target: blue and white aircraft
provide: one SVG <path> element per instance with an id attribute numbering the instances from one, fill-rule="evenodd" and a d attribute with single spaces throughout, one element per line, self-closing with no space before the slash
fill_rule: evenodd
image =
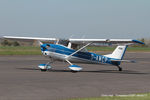
<path id="1" fill-rule="evenodd" d="M 44 56 L 48 56 L 51 60 L 52 61 L 64 61 L 70 64 L 69 69 L 73 72 L 77 72 L 82 70 L 82 67 L 79 66 L 72 63 L 77 63 L 96 64 L 110 64 L 116 66 L 117 66 L 118 70 L 121 71 L 122 71 L 122 67 L 120 67 L 121 62 L 133 62 L 135 61 L 127 60 L 123 60 L 124 55 L 128 46 L 129 45 L 137 43 L 140 44 L 145 44 L 142 42 L 137 40 L 131 39 L 70 39 L 64 40 L 66 39 L 47 38 L 28 37 L 20 37 L 8 36 L 4 36 L 4 38 L 13 39 L 26 39 L 37 40 L 39 41 L 42 53 Z M 93 44 L 94 43 L 107 43 L 116 44 L 118 45 L 114 51 L 110 54 L 105 55 L 101 55 L 90 52 L 87 51 L 86 47 Z M 42 71 L 46 71 L 51 69 L 50 63 L 52 63 L 53 62 L 49 62 L 46 64 L 41 64 L 38 66 L 41 70 Z M 54 44 L 44 43 L 44 44 L 40 41 L 48 41 L 55 42 Z"/>

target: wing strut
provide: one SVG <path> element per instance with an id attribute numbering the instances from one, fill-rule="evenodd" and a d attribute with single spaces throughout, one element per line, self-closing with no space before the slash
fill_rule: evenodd
<path id="1" fill-rule="evenodd" d="M 85 48 L 91 44 L 93 42 L 89 43 L 79 49 L 68 56 L 66 59 L 67 60 L 73 55 Z"/>
<path id="2" fill-rule="evenodd" d="M 79 49 L 71 54 L 67 57 L 66 58 L 66 62 L 70 64 L 69 68 L 74 72 L 77 72 L 82 70 L 82 68 L 80 66 L 72 64 L 69 60 L 70 57 L 83 49 L 91 44 L 93 42 L 89 43 Z"/>
<path id="3" fill-rule="evenodd" d="M 67 59 L 66 60 L 70 65 L 74 65 Z"/>

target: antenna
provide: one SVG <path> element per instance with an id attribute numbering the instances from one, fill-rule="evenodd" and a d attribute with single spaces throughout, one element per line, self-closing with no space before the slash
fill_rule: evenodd
<path id="1" fill-rule="evenodd" d="M 72 38 L 74 35 L 73 34 L 69 37 Z"/>

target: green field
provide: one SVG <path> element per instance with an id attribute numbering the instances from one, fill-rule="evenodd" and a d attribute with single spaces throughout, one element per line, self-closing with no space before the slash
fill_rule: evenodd
<path id="1" fill-rule="evenodd" d="M 11 46 L 13 47 L 8 46 L 2 47 L 1 45 L 0 50 L 0 55 L 41 55 L 40 47 L 25 47 L 21 46 L 15 47 Z"/>
<path id="2" fill-rule="evenodd" d="M 21 46 L 16 47 L 10 46 L 0 46 L 0 55 L 41 55 L 40 47 L 31 47 L 33 46 L 29 47 L 25 47 Z M 102 51 L 106 52 L 105 51 L 111 52 L 116 48 L 114 47 L 87 47 L 88 50 L 92 52 L 93 51 Z M 130 47 L 126 50 L 129 52 L 150 52 L 150 48 L 146 47 Z"/>
<path id="3" fill-rule="evenodd" d="M 70 99 L 67 100 L 150 100 L 150 93 L 146 94 L 140 94 L 126 95 L 113 96 L 109 95 L 111 96 L 104 96 L 97 98 L 84 98 Z"/>

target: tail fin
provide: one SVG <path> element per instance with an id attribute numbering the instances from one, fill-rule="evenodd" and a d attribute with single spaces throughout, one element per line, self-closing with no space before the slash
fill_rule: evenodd
<path id="1" fill-rule="evenodd" d="M 112 54 L 104 55 L 104 56 L 117 59 L 122 60 L 126 51 L 126 50 L 128 46 L 129 45 L 124 45 L 126 46 L 117 46 L 117 47 L 113 52 Z"/>

